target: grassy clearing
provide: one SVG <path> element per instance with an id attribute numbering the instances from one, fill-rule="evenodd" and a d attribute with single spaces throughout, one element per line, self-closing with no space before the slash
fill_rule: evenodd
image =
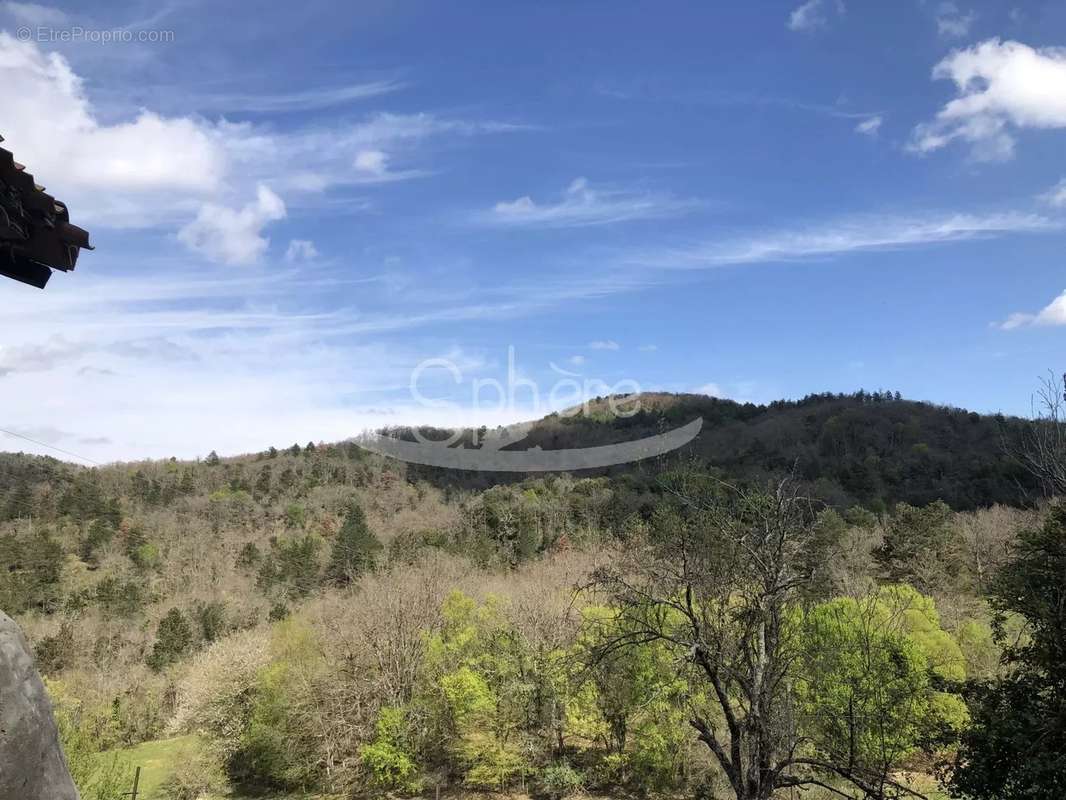
<path id="1" fill-rule="evenodd" d="M 166 739 L 146 742 L 130 748 L 110 751 L 101 754 L 102 761 L 116 758 L 123 771 L 130 773 L 132 786 L 132 775 L 137 766 L 141 766 L 141 771 L 138 800 L 164 800 L 159 788 L 174 772 L 179 764 L 201 745 L 199 738 L 195 734 Z"/>
<path id="2" fill-rule="evenodd" d="M 137 766 L 142 767 L 137 800 L 166 800 L 161 788 L 184 761 L 191 757 L 203 744 L 197 735 L 186 735 L 177 737 L 146 742 L 134 747 L 103 752 L 99 756 L 102 762 L 108 763 L 116 758 L 118 767 L 129 776 L 130 788 L 134 771 Z M 295 793 L 275 795 L 255 795 L 254 800 L 337 800 L 329 796 Z M 251 796 L 231 792 L 221 795 L 204 796 L 200 800 L 253 800 Z"/>

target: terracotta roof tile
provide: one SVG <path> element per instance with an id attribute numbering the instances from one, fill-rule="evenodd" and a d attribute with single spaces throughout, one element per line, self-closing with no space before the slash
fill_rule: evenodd
<path id="1" fill-rule="evenodd" d="M 92 249 L 87 231 L 70 223 L 66 205 L 48 194 L 43 186 L 36 184 L 32 174 L 26 172 L 24 166 L 15 161 L 11 152 L 0 147 L 0 274 L 42 288 L 50 278 L 53 269 L 68 271 L 74 269 L 81 249 Z"/>

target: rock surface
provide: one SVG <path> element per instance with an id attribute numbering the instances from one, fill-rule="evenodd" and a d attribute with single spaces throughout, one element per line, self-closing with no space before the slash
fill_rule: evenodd
<path id="1" fill-rule="evenodd" d="M 0 800 L 78 800 L 78 796 L 59 742 L 58 733 L 50 702 L 32 658 L 27 641 L 14 621 L 0 611 Z"/>

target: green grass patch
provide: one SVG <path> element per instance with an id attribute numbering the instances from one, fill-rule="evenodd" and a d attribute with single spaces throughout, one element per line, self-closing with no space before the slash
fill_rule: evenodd
<path id="1" fill-rule="evenodd" d="M 202 745 L 197 735 L 186 735 L 168 739 L 149 741 L 130 748 L 108 751 L 100 754 L 101 760 L 108 760 L 115 756 L 123 770 L 129 773 L 132 787 L 132 776 L 136 767 L 141 766 L 140 781 L 138 791 L 138 800 L 163 800 L 159 788 L 175 772 L 176 766 Z"/>

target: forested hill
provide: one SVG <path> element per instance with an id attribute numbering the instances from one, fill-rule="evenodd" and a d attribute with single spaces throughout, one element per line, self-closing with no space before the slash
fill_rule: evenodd
<path id="1" fill-rule="evenodd" d="M 761 407 L 695 396 L 642 396 L 640 413 L 619 417 L 603 399 L 579 415 L 546 417 L 518 447 L 560 448 L 636 439 L 704 417 L 705 431 L 686 451 L 589 476 L 430 472 L 370 453 L 355 443 L 287 445 L 235 457 L 134 462 L 89 468 L 35 456 L 0 454 L 0 607 L 22 626 L 45 677 L 84 800 L 115 800 L 133 781 L 114 760 L 119 754 L 158 782 L 165 753 L 167 797 L 287 797 L 310 789 L 331 797 L 417 797 L 439 785 L 453 798 L 725 797 L 707 790 L 728 785 L 687 722 L 710 696 L 688 648 L 636 639 L 638 649 L 614 656 L 634 617 L 616 604 L 636 602 L 645 615 L 645 585 L 675 598 L 682 586 L 663 583 L 699 564 L 697 604 L 757 602 L 727 615 L 725 653 L 753 653 L 752 620 L 803 620 L 796 649 L 787 651 L 778 720 L 804 708 L 800 733 L 829 754 L 854 706 L 887 715 L 856 729 L 885 731 L 863 750 L 876 765 L 893 752 L 892 774 L 927 773 L 968 716 L 954 687 L 965 678 L 986 682 L 1001 674 L 1001 648 L 982 594 L 1041 519 L 1042 510 L 997 506 L 970 512 L 947 508 L 1022 502 L 1024 484 L 1003 455 L 1003 438 L 1018 435 L 1023 424 L 874 395 L 816 398 Z M 736 485 L 796 470 L 812 492 L 834 502 L 840 511 L 780 501 L 764 491 L 726 489 L 703 474 L 701 458 Z M 763 573 L 788 575 L 789 600 L 762 608 Z M 841 693 L 838 687 L 892 687 L 892 704 Z M 620 564 L 649 576 L 631 587 L 604 568 Z M 696 472 L 669 475 L 680 460 Z"/>
<path id="2" fill-rule="evenodd" d="M 1026 423 L 1022 420 L 901 399 L 898 394 L 858 392 L 850 395 L 815 394 L 800 400 L 758 405 L 689 394 L 646 394 L 634 399 L 638 412 L 616 399 L 613 406 L 626 416 L 614 414 L 606 397 L 590 403 L 576 415 L 551 415 L 537 423 L 517 448 L 537 446 L 547 449 L 594 446 L 657 434 L 702 417 L 704 427 L 695 441 L 669 460 L 694 459 L 731 477 L 760 481 L 791 472 L 810 484 L 810 493 L 840 508 L 858 504 L 877 511 L 901 501 L 920 505 L 940 499 L 960 511 L 997 504 L 1025 505 L 1039 494 L 1033 477 L 1004 454 Z M 496 474 L 458 474 L 424 468 L 419 474 L 431 482 L 485 488 L 500 479 Z M 652 476 L 664 465 L 647 463 L 610 469 L 608 475 Z"/>
<path id="3" fill-rule="evenodd" d="M 694 443 L 664 459 L 616 467 L 597 473 L 612 479 L 619 496 L 630 498 L 629 510 L 640 506 L 639 497 L 655 490 L 656 475 L 681 459 L 714 469 L 729 478 L 762 481 L 791 472 L 807 484 L 811 494 L 839 508 L 861 505 L 878 511 L 903 501 L 918 506 L 940 499 L 959 511 L 999 504 L 1027 505 L 1040 494 L 1032 477 L 1004 454 L 1010 442 L 1016 440 L 1026 421 L 900 399 L 897 393 L 860 393 L 849 395 L 815 395 L 799 400 L 757 405 L 695 395 L 647 394 L 626 401 L 639 404 L 637 413 L 615 397 L 614 406 L 625 414 L 614 414 L 609 399 L 597 399 L 573 416 L 553 414 L 535 423 L 528 436 L 510 449 L 587 447 L 651 436 L 702 417 L 704 427 Z M 78 503 L 77 494 L 62 489 L 85 485 L 71 478 L 83 469 L 49 458 L 0 453 L 0 510 L 26 507 L 34 487 L 50 484 L 56 502 Z M 413 466 L 389 465 L 348 443 L 317 446 L 319 458 L 338 458 L 365 471 L 398 470 L 413 484 L 421 481 L 448 490 L 482 491 L 500 483 L 515 484 L 531 476 L 460 472 Z M 170 463 L 168 475 L 182 475 L 186 485 L 170 488 L 176 495 L 192 493 L 205 462 Z M 243 473 L 270 454 L 266 452 L 224 459 Z M 105 474 L 114 469 L 126 474 L 137 473 L 136 463 L 102 469 Z M 277 443 L 282 453 L 307 449 Z"/>

